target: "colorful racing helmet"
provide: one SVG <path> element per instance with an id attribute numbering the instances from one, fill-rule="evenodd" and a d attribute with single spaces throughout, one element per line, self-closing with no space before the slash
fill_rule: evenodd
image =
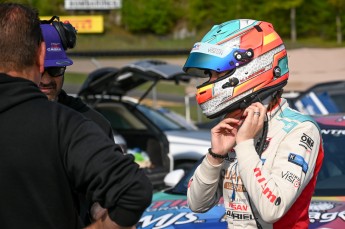
<path id="1" fill-rule="evenodd" d="M 286 85 L 289 75 L 287 53 L 283 42 L 270 23 L 248 19 L 241 19 L 226 22 L 215 26 L 203 37 L 201 41 L 196 43 L 193 47 L 183 69 L 186 73 L 197 77 L 206 78 L 206 81 L 197 87 L 196 99 L 204 114 L 209 118 L 215 118 L 235 110 L 245 108 L 254 102 L 263 100 Z M 209 81 L 211 71 L 222 72 L 226 72 L 225 75 L 212 82 Z"/>

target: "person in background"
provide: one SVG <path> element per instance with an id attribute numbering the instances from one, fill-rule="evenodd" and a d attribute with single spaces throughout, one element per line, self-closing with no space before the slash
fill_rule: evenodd
<path id="1" fill-rule="evenodd" d="M 270 23 L 256 20 L 241 19 L 228 21 L 213 27 L 193 48 L 184 66 L 184 70 L 191 75 L 205 78 L 205 82 L 197 87 L 196 99 L 204 114 L 210 118 L 223 117 L 219 123 L 211 129 L 211 147 L 201 163 L 190 180 L 187 195 L 188 204 L 192 211 L 205 212 L 217 204 L 220 198 L 224 198 L 228 228 L 309 228 L 308 210 L 324 155 L 320 130 L 313 119 L 290 108 L 286 100 L 281 97 L 289 76 L 287 53 L 283 42 Z"/>
<path id="2" fill-rule="evenodd" d="M 110 139 L 114 140 L 113 132 L 110 123 L 99 113 L 88 106 L 79 98 L 68 95 L 62 88 L 64 83 L 64 74 L 67 66 L 73 65 L 73 61 L 67 56 L 64 47 L 61 36 L 67 33 L 75 33 L 71 35 L 76 35 L 76 32 L 73 26 L 67 27 L 72 29 L 61 34 L 57 31 L 57 25 L 53 26 L 52 22 L 41 24 L 42 35 L 46 45 L 46 51 L 44 63 L 44 69 L 39 86 L 40 90 L 47 95 L 48 99 L 51 101 L 57 102 L 75 110 L 79 112 L 89 119 L 93 121 L 100 126 L 109 137 Z M 92 203 L 87 202 L 84 195 L 79 195 L 80 201 L 79 214 L 84 225 L 89 225 L 92 221 L 92 217 L 90 211 Z M 75 44 L 71 45 L 74 47 Z"/>
<path id="3" fill-rule="evenodd" d="M 78 195 L 82 194 L 91 202 L 98 202 L 104 210 L 94 217 L 98 219 L 87 228 L 134 228 L 142 214 L 152 201 L 152 185 L 147 177 L 135 162 L 133 155 L 123 155 L 121 148 L 110 139 L 99 126 L 79 113 L 63 105 L 49 101 L 46 95 L 41 92 L 38 86 L 44 71 L 44 61 L 46 46 L 41 33 L 40 22 L 37 11 L 25 5 L 16 3 L 0 3 L 0 118 L 1 134 L 0 143 L 1 147 L 0 178 L 3 183 L 0 193 L 4 198 L 0 206 L 0 215 L 2 228 L 56 228 L 73 229 L 82 227 L 77 209 Z"/>
<path id="4" fill-rule="evenodd" d="M 43 38 L 46 44 L 46 53 L 44 63 L 44 72 L 40 81 L 39 86 L 40 90 L 47 95 L 48 99 L 59 103 L 67 106 L 83 114 L 87 118 L 91 119 L 100 126 L 111 139 L 114 139 L 113 134 L 111 126 L 108 120 L 107 120 L 99 113 L 85 104 L 80 98 L 74 97 L 69 95 L 62 89 L 64 82 L 64 76 L 66 69 L 66 67 L 72 65 L 73 61 L 67 57 L 64 47 L 59 34 L 56 28 L 51 24 L 41 24 L 41 27 Z M 68 31 L 72 33 L 75 31 Z"/>

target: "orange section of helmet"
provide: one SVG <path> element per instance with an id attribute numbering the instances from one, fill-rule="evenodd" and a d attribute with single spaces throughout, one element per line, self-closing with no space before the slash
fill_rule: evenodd
<path id="1" fill-rule="evenodd" d="M 282 44 L 283 44 L 283 42 L 279 35 L 274 31 L 272 24 L 265 22 L 266 23 L 261 23 L 260 26 L 263 29 L 264 33 L 263 44 L 261 52 L 264 53 L 273 49 L 277 47 Z"/>
<path id="2" fill-rule="evenodd" d="M 270 44 L 270 43 L 275 41 L 275 40 L 279 39 L 279 37 L 277 33 L 275 32 L 273 32 L 269 34 L 264 37 L 264 40 L 263 45 L 265 45 Z"/>
<path id="3" fill-rule="evenodd" d="M 258 86 L 254 88 L 254 91 L 257 91 L 262 88 L 278 84 L 284 80 L 289 76 L 289 73 L 287 73 L 283 76 L 281 76 L 277 79 L 273 80 L 274 77 L 273 72 L 273 68 L 269 70 L 264 74 L 264 80 L 262 83 L 258 84 Z M 276 54 L 273 58 L 274 58 L 272 65 L 273 67 L 278 66 L 278 63 L 280 59 L 284 58 L 287 54 L 286 50 L 285 49 L 280 52 Z M 260 77 L 262 77 L 261 75 Z"/>
<path id="4" fill-rule="evenodd" d="M 237 96 L 249 90 L 253 90 L 253 92 L 257 91 L 262 88 L 272 86 L 280 83 L 288 78 L 289 74 L 288 72 L 284 75 L 273 81 L 273 68 L 269 69 L 269 70 L 262 73 L 258 73 L 258 75 L 251 79 L 241 84 L 235 88 L 233 95 L 233 97 Z M 285 49 L 275 55 L 274 57 L 273 64 L 272 66 L 276 66 L 278 65 L 278 61 L 287 55 L 287 53 Z"/>
<path id="5" fill-rule="evenodd" d="M 289 73 L 287 73 L 283 75 L 282 76 L 266 85 L 266 87 L 270 87 L 278 84 L 284 81 L 287 81 L 289 76 Z"/>
<path id="6" fill-rule="evenodd" d="M 283 42 L 279 36 L 274 30 L 272 25 L 269 23 L 265 22 L 261 22 L 261 23 L 257 25 L 262 29 L 262 31 L 258 31 L 257 29 L 252 27 L 251 29 L 246 31 L 246 33 L 242 35 L 241 39 L 240 48 L 245 50 L 250 48 L 254 50 L 254 57 L 260 56 L 262 54 L 269 51 L 274 48 L 277 47 L 283 43 Z"/>
<path id="7" fill-rule="evenodd" d="M 283 42 L 276 32 L 273 32 L 264 37 L 264 43 L 262 47 L 262 53 L 268 52 L 269 51 L 283 44 Z"/>
<path id="8" fill-rule="evenodd" d="M 259 84 L 260 85 L 266 82 L 267 80 L 269 83 L 270 78 L 272 78 L 272 73 L 268 71 L 267 71 L 263 73 L 259 75 L 258 75 L 251 79 L 245 82 L 238 86 L 234 89 L 233 97 L 237 96 L 247 91 L 255 88 L 256 90 Z"/>
<path id="9" fill-rule="evenodd" d="M 213 97 L 213 84 L 212 84 L 205 86 L 198 89 L 197 88 L 196 99 L 199 105 L 209 100 Z"/>
<path id="10" fill-rule="evenodd" d="M 248 28 L 247 29 L 240 32 L 221 41 L 216 44 L 219 45 L 220 45 L 229 41 L 230 40 L 236 38 L 234 37 L 244 36 L 242 35 L 248 33 L 248 31 L 253 30 L 253 27 L 250 27 Z"/>
<path id="11" fill-rule="evenodd" d="M 255 28 L 253 28 L 241 37 L 240 48 L 246 50 L 250 48 L 254 50 L 254 57 L 255 57 L 261 54 L 257 52 L 257 48 L 261 46 L 263 42 L 263 34 L 262 32 L 258 32 Z"/>
<path id="12" fill-rule="evenodd" d="M 276 54 L 275 53 L 273 64 L 275 66 L 277 66 L 280 59 L 284 58 L 287 54 L 287 52 L 284 48 L 283 50 Z"/>

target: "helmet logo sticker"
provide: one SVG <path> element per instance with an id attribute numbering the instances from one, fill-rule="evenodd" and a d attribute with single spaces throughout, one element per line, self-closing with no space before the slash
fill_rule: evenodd
<path id="1" fill-rule="evenodd" d="M 228 87 L 232 87 L 236 86 L 239 82 L 240 81 L 236 78 L 233 78 L 233 77 L 229 79 L 229 82 L 226 82 L 226 83 L 222 85 L 223 90 L 224 89 Z"/>
<path id="2" fill-rule="evenodd" d="M 274 67 L 273 72 L 274 76 L 277 78 L 281 76 L 281 70 L 279 66 L 275 66 L 277 67 Z"/>

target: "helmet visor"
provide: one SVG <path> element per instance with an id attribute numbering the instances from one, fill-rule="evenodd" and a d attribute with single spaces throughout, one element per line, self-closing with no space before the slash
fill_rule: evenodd
<path id="1" fill-rule="evenodd" d="M 209 77 L 209 74 L 205 74 L 205 70 L 213 70 L 217 72 L 229 71 L 245 63 L 250 59 L 242 58 L 241 60 L 241 55 L 245 54 L 247 50 L 241 50 L 236 47 L 232 46 L 227 47 L 223 46 L 206 43 L 201 43 L 199 42 L 194 45 L 188 58 L 183 68 L 186 73 L 199 77 Z M 240 58 L 238 58 L 239 54 Z"/>
<path id="2" fill-rule="evenodd" d="M 191 75 L 194 75 L 198 77 L 209 77 L 208 71 L 206 70 L 213 70 L 219 72 L 225 71 L 229 70 L 229 64 L 221 64 L 225 61 L 223 59 L 218 57 L 202 53 L 197 53 L 195 52 L 190 54 L 184 66 L 183 70 L 187 73 Z"/>

